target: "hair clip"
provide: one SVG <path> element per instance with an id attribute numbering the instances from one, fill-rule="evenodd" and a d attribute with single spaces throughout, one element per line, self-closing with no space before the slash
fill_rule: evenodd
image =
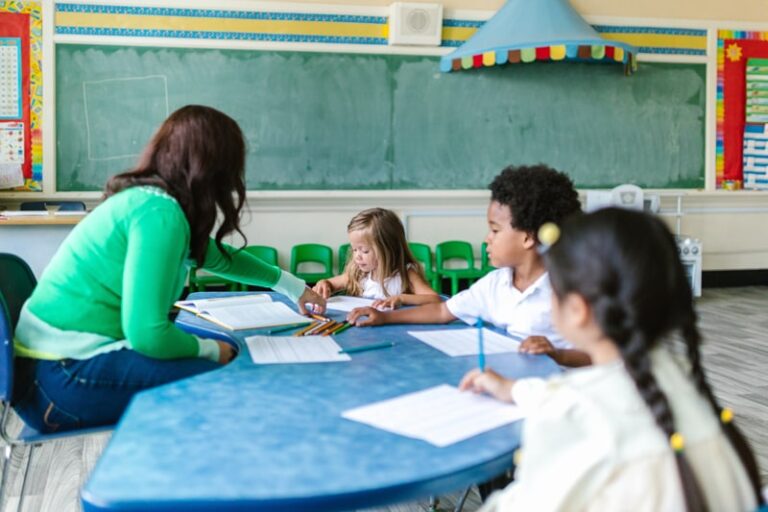
<path id="1" fill-rule="evenodd" d="M 684 449 L 685 443 L 684 437 L 678 432 L 676 432 L 671 435 L 669 440 L 671 448 L 677 453 L 681 453 Z"/>
<path id="2" fill-rule="evenodd" d="M 733 411 L 729 408 L 723 408 L 720 412 L 720 419 L 722 423 L 727 424 L 732 422 L 734 416 Z"/>
<path id="3" fill-rule="evenodd" d="M 559 240 L 561 233 L 560 229 L 554 222 L 546 222 L 538 229 L 538 239 L 540 243 L 538 250 L 540 254 L 544 253 Z"/>

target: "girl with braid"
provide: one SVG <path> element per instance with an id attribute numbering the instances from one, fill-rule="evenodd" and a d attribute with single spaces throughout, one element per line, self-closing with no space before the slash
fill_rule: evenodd
<path id="1" fill-rule="evenodd" d="M 707 382 L 699 354 L 700 339 L 691 292 L 672 236 L 662 221 L 642 213 L 612 208 L 568 219 L 562 230 L 549 223 L 538 234 L 547 249 L 545 259 L 553 291 L 553 321 L 562 336 L 590 355 L 594 366 L 571 370 L 548 381 L 537 379 L 508 380 L 489 369 L 467 373 L 460 388 L 488 393 L 502 400 L 518 403 L 527 412 L 516 480 L 503 491 L 492 494 L 482 511 L 572 511 L 668 511 L 753 512 L 761 503 L 758 466 L 746 442 L 734 425 L 732 412 L 719 406 Z M 681 351 L 670 338 L 678 333 L 682 339 Z"/>

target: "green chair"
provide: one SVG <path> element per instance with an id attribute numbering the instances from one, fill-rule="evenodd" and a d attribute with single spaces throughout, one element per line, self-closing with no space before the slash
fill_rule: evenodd
<path id="1" fill-rule="evenodd" d="M 488 274 L 497 268 L 490 264 L 488 255 L 487 250 L 487 243 L 483 242 L 481 245 L 481 271 L 483 276 Z"/>
<path id="2" fill-rule="evenodd" d="M 460 280 L 466 280 L 470 284 L 483 275 L 481 270 L 475 267 L 474 255 L 472 247 L 470 243 L 465 241 L 448 241 L 437 244 L 436 249 L 436 271 L 441 278 L 448 278 L 451 282 L 451 295 L 457 294 L 459 290 L 459 284 Z M 466 263 L 466 268 L 447 268 L 446 263 L 453 260 L 454 261 L 458 260 Z"/>
<path id="3" fill-rule="evenodd" d="M 338 254 L 338 268 L 339 274 L 343 274 L 348 259 L 351 255 L 351 244 L 347 243 L 343 244 L 339 247 Z"/>
<path id="4" fill-rule="evenodd" d="M 323 279 L 328 279 L 333 277 L 333 251 L 330 247 L 320 244 L 309 243 L 296 245 L 292 248 L 290 269 L 291 273 L 307 282 L 313 284 Z M 299 266 L 306 263 L 316 263 L 322 266 L 323 270 L 319 272 L 299 272 Z"/>
<path id="5" fill-rule="evenodd" d="M 278 257 L 278 252 L 276 248 L 269 246 L 255 245 L 251 245 L 242 249 L 246 252 L 273 266 L 279 266 Z M 241 291 L 248 291 L 250 286 L 244 283 L 239 283 L 239 287 Z"/>
<path id="6" fill-rule="evenodd" d="M 412 242 L 408 242 L 409 247 L 415 259 L 422 264 L 427 282 L 436 292 L 440 293 L 440 277 L 434 269 L 432 253 L 430 246 L 424 243 Z"/>
<path id="7" fill-rule="evenodd" d="M 195 264 L 190 268 L 189 279 L 189 292 L 197 292 L 206 291 L 206 288 L 210 286 L 224 286 L 230 291 L 236 291 L 240 290 L 240 283 L 217 276 L 208 274 L 199 274 L 200 271 Z"/>

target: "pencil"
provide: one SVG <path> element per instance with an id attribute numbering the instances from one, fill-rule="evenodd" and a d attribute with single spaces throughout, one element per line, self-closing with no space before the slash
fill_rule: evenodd
<path id="1" fill-rule="evenodd" d="M 319 325 L 322 325 L 318 322 L 312 322 L 310 325 L 299 331 L 295 333 L 294 332 L 294 336 L 302 336 L 304 335 L 311 330 L 315 328 Z"/>
<path id="2" fill-rule="evenodd" d="M 344 322 L 342 327 L 333 332 L 334 335 L 338 334 L 344 331 L 353 326 L 353 324 L 352 323 Z"/>
<path id="3" fill-rule="evenodd" d="M 326 328 L 328 327 L 330 322 L 321 323 L 323 322 L 317 324 L 315 328 L 310 330 L 304 334 L 305 336 L 310 335 L 316 335 L 318 334 Z"/>
<path id="4" fill-rule="evenodd" d="M 348 323 L 345 319 L 345 321 L 339 323 L 332 329 L 327 333 L 325 334 L 335 334 L 339 332 L 345 328 L 348 324 Z"/>
<path id="5" fill-rule="evenodd" d="M 341 354 L 347 354 L 380 349 L 393 347 L 396 344 L 393 342 L 386 342 L 380 343 L 372 344 L 340 350 L 338 353 Z"/>
<path id="6" fill-rule="evenodd" d="M 313 334 L 318 335 L 326 335 L 328 334 L 330 330 L 334 329 L 338 324 L 339 323 L 333 320 L 331 320 L 320 329 Z"/>
<path id="7" fill-rule="evenodd" d="M 327 322 L 331 320 L 330 318 L 315 314 L 310 314 L 310 316 L 316 320 L 323 322 Z"/>
<path id="8" fill-rule="evenodd" d="M 478 331 L 478 365 L 481 372 L 484 372 L 485 362 L 484 350 L 483 327 L 483 323 L 482 319 L 478 319 L 476 324 Z"/>

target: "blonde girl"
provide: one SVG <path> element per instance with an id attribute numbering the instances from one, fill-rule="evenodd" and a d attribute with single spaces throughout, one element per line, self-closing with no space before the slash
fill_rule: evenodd
<path id="1" fill-rule="evenodd" d="M 414 258 L 407 243 L 403 226 L 396 214 L 389 210 L 380 208 L 373 208 L 362 211 L 352 218 L 347 228 L 351 249 L 343 274 L 318 282 L 313 290 L 325 298 L 335 293 L 343 291 L 348 295 L 376 299 L 372 306 L 382 308 L 395 308 L 401 305 L 415 305 L 441 301 L 439 295 L 427 284 L 422 267 Z"/>

